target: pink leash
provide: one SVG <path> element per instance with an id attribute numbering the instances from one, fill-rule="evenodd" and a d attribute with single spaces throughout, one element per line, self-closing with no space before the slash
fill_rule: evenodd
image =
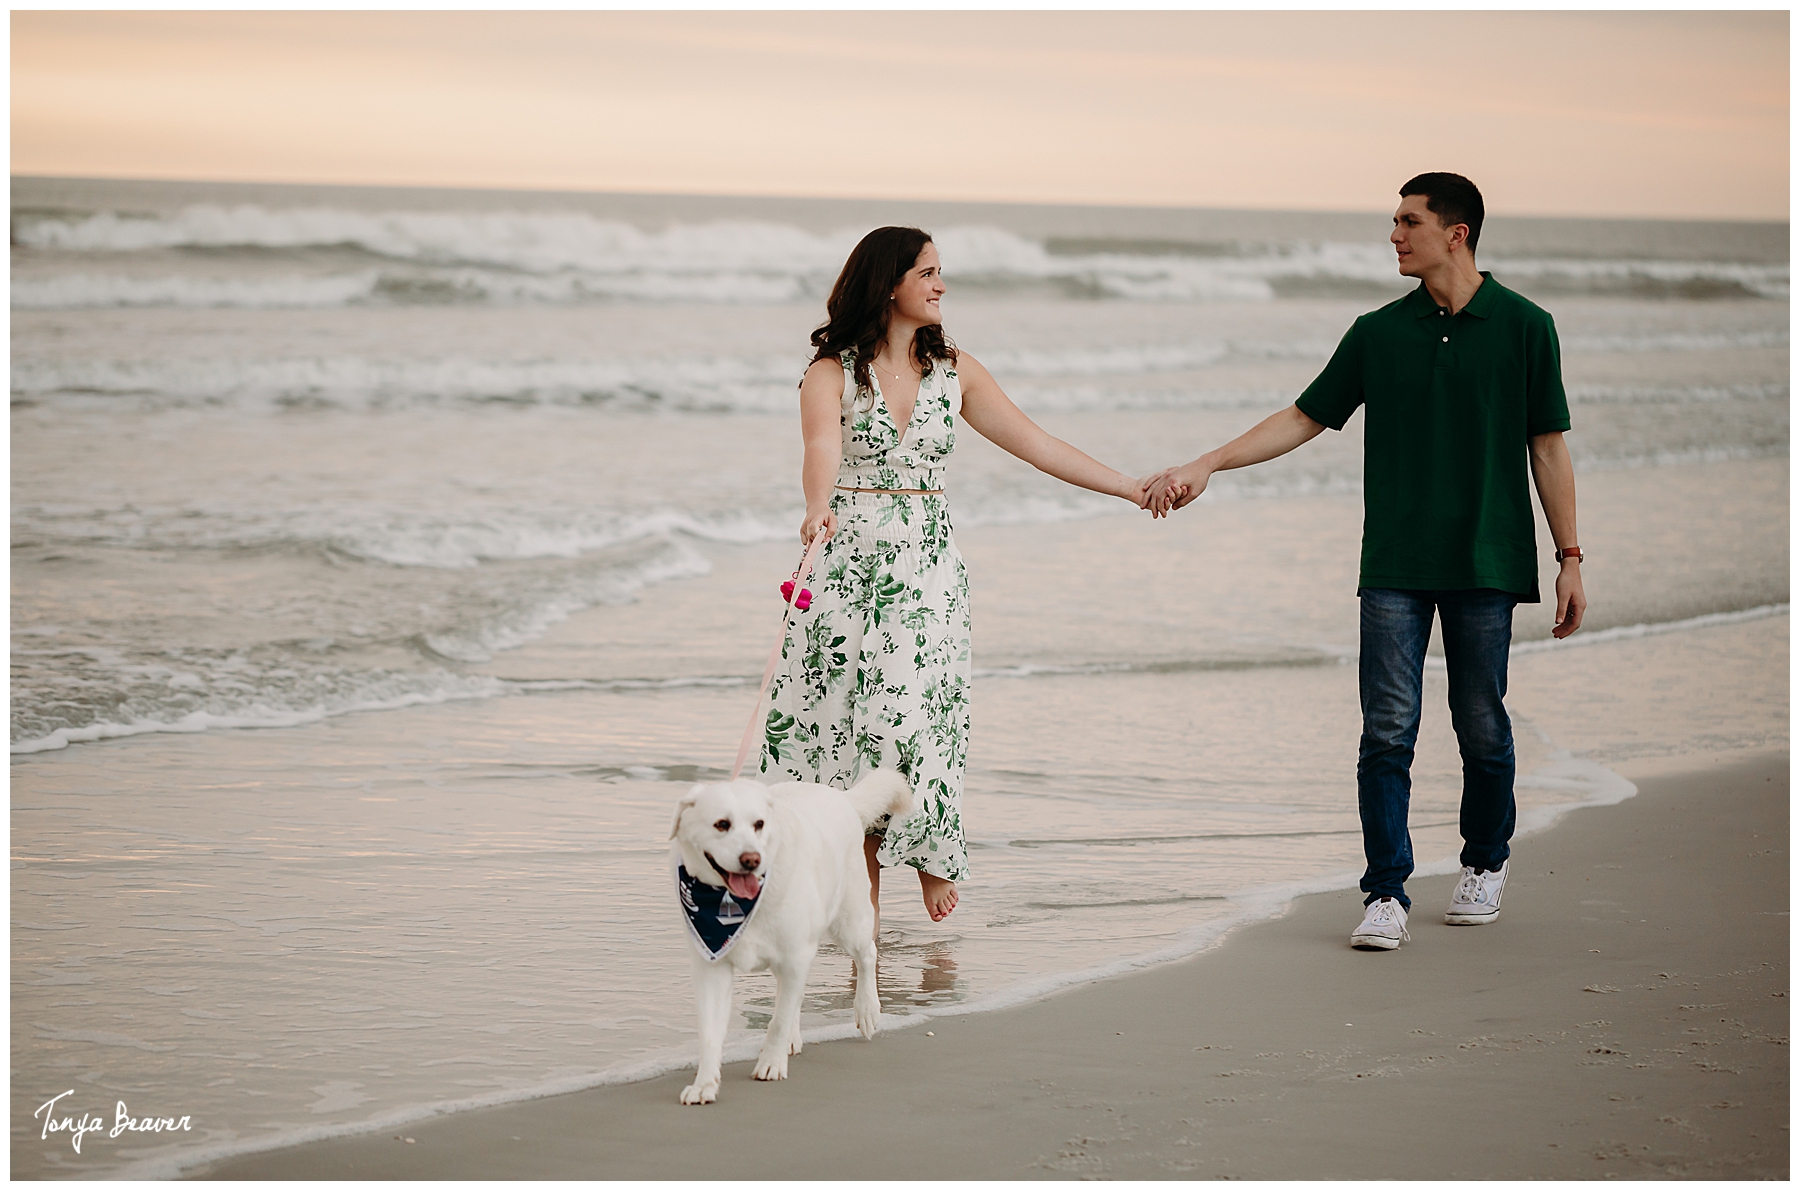
<path id="1" fill-rule="evenodd" d="M 786 597 L 781 631 L 770 653 L 750 720 L 738 750 L 730 779 L 735 781 L 739 777 L 762 722 L 763 703 L 778 662 L 782 645 L 786 639 L 795 601 L 811 573 L 818 554 L 826 542 L 826 535 L 821 532 L 815 534 L 804 555 L 800 567 L 795 573 L 793 584 Z"/>

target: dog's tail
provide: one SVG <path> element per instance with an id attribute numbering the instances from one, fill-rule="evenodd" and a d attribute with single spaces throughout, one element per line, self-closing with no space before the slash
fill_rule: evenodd
<path id="1" fill-rule="evenodd" d="M 911 786 L 901 774 L 892 770 L 879 769 L 871 772 L 844 793 L 866 829 L 885 814 L 896 820 L 903 818 L 913 810 L 914 796 Z"/>

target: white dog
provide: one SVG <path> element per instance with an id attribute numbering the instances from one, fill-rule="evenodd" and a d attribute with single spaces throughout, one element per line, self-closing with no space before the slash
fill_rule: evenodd
<path id="1" fill-rule="evenodd" d="M 856 1027 L 867 1038 L 877 1032 L 879 1015 L 873 909 L 862 842 L 867 827 L 883 815 L 903 818 L 913 806 L 913 792 L 900 774 L 878 769 L 846 792 L 811 783 L 787 782 L 768 787 L 753 779 L 696 785 L 677 803 L 671 835 L 674 858 L 690 878 L 681 891 L 684 903 L 707 902 L 721 907 L 711 926 L 717 938 L 718 922 L 741 922 L 722 951 L 710 958 L 694 948 L 693 969 L 699 1020 L 699 1058 L 696 1080 L 681 1093 L 682 1104 L 705 1104 L 716 1100 L 735 973 L 773 970 L 777 983 L 775 1008 L 752 1076 L 760 1081 L 786 1079 L 788 1056 L 801 1050 L 799 1018 L 805 983 L 819 944 L 827 934 L 854 959 Z M 738 903 L 752 903 L 747 920 L 742 918 Z M 689 925 L 698 940 L 701 932 L 690 915 Z"/>

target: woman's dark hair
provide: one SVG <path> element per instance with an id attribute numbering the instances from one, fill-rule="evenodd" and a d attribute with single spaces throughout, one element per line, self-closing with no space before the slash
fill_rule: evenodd
<path id="1" fill-rule="evenodd" d="M 925 245 L 932 243 L 931 235 L 915 227 L 881 227 L 865 235 L 849 255 L 827 299 L 827 320 L 810 336 L 816 352 L 812 362 L 839 356 L 844 350 L 855 350 L 854 376 L 859 389 L 870 389 L 869 362 L 886 334 L 892 314 L 894 288 L 915 265 Z M 923 371 L 930 368 L 933 360 L 957 361 L 957 351 L 939 323 L 919 327 L 912 344 L 913 355 Z"/>
<path id="2" fill-rule="evenodd" d="M 1400 197 L 1425 195 L 1427 209 L 1438 217 L 1441 226 L 1448 228 L 1460 223 L 1469 227 L 1466 243 L 1470 254 L 1474 254 L 1479 240 L 1485 213 L 1482 195 L 1473 182 L 1457 173 L 1432 172 L 1418 175 L 1403 185 L 1399 192 Z"/>

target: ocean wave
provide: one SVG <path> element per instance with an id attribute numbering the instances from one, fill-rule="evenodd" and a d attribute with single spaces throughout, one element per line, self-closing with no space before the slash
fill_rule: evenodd
<path id="1" fill-rule="evenodd" d="M 1321 648 L 1314 650 L 1277 649 L 1258 655 L 1238 653 L 1209 657 L 1172 658 L 1153 661 L 1136 661 L 1064 663 L 1037 663 L 974 669 L 974 678 L 1027 679 L 1112 674 L 1178 674 L 1345 665 L 1355 660 L 1354 655 Z"/>
<path id="2" fill-rule="evenodd" d="M 1554 651 L 1624 640 L 1635 640 L 1651 636 L 1731 625 L 1789 614 L 1790 607 L 1786 602 L 1738 610 L 1706 614 L 1674 621 L 1642 623 L 1580 633 L 1561 640 L 1553 638 L 1516 643 L 1510 648 L 1513 654 Z"/>
<path id="3" fill-rule="evenodd" d="M 612 301 L 780 304 L 824 297 L 814 278 L 727 271 L 658 273 L 637 271 L 597 274 L 572 271 L 534 276 L 463 267 L 437 270 L 366 269 L 350 273 L 247 277 L 181 274 L 145 276 L 86 272 L 46 276 L 14 276 L 11 301 L 14 309 L 83 309 L 149 307 L 272 309 L 378 305 L 533 304 L 571 304 Z"/>
<path id="4" fill-rule="evenodd" d="M 746 356 L 690 355 L 613 360 L 530 359 L 518 360 L 447 356 L 428 359 L 380 358 L 352 355 L 265 359 L 170 359 L 151 362 L 80 358 L 39 361 L 15 360 L 12 373 L 13 400 L 140 398 L 158 406 L 215 405 L 286 407 L 323 406 L 357 409 L 440 404 L 558 405 L 707 413 L 793 413 L 807 356 L 796 352 Z"/>
<path id="5" fill-rule="evenodd" d="M 260 507 L 236 503 L 15 504 L 11 512 L 13 547 L 98 547 L 144 551 L 277 551 L 380 566 L 458 571 L 533 560 L 576 560 L 639 546 L 685 542 L 748 545 L 791 540 L 803 512 L 790 481 L 776 478 L 757 488 L 721 492 L 716 505 L 488 504 L 422 508 L 363 500 Z M 952 476 L 949 492 L 957 528 L 1052 523 L 1134 514 L 1134 509 L 1112 497 L 1049 482 L 1007 467 L 999 471 L 966 468 Z M 1359 461 L 1321 456 L 1279 469 L 1248 469 L 1216 475 L 1201 503 L 1361 494 L 1363 486 Z M 1599 451 L 1576 439 L 1570 446 L 1578 473 L 1716 463 L 1783 457 L 1789 452 L 1784 434 L 1767 440 L 1643 450 L 1625 442 Z M 1285 398 L 1275 393 L 1228 394 L 1219 408 L 1278 408 Z M 1689 399 L 1785 399 L 1785 385 L 1777 392 L 1757 389 Z M 1121 405 L 1110 399 L 1065 408 L 1115 410 Z"/>
<path id="6" fill-rule="evenodd" d="M 1614 454 L 1590 454 L 1581 450 L 1573 450 L 1575 470 L 1579 473 L 1712 464 L 1771 458 L 1785 458 L 1790 453 L 1785 434 L 1780 442 L 1643 451 L 1624 451 Z"/>
<path id="7" fill-rule="evenodd" d="M 87 309 L 121 307 L 165 307 L 265 309 L 335 308 L 366 301 L 375 292 L 381 279 L 378 273 L 369 271 L 339 275 L 262 278 L 114 275 L 80 272 L 47 276 L 15 276 L 11 283 L 11 302 L 14 309 Z"/>
<path id="8" fill-rule="evenodd" d="M 657 231 L 577 212 L 366 212 L 338 209 L 199 205 L 166 215 L 80 214 L 14 216 L 13 243 L 33 267 L 14 270 L 13 306 L 27 309 L 153 305 L 246 307 L 464 302 L 563 303 L 616 300 L 757 303 L 815 301 L 825 296 L 859 231 L 816 233 L 782 223 L 736 220 L 673 226 Z M 1258 302 L 1284 297 L 1396 295 L 1407 288 L 1385 243 L 1236 244 L 1226 253 L 1053 250 L 1052 243 L 989 226 L 950 226 L 935 235 L 951 282 L 978 290 L 1021 290 L 1074 299 Z M 1520 259 L 1490 262 L 1508 282 L 1545 292 L 1787 298 L 1787 266 L 1713 262 Z M 265 276 L 297 253 L 310 266 L 304 275 Z M 121 259 L 136 262 L 125 272 L 106 272 L 96 266 Z"/>
<path id="9" fill-rule="evenodd" d="M 1197 370 L 1219 363 L 1233 353 L 1233 346 L 1225 343 L 1195 342 L 1183 344 L 1155 344 L 1139 346 L 1072 349 L 1061 351 L 1026 350 L 1001 348 L 983 353 L 982 363 L 997 376 L 1028 378 L 1057 377 L 1114 377 Z"/>
<path id="10" fill-rule="evenodd" d="M 527 506 L 473 507 L 455 511 L 376 507 L 365 503 L 314 506 L 300 510 L 198 504 L 90 506 L 16 505 L 12 512 L 13 548 L 55 549 L 89 547 L 167 553 L 240 550 L 318 556 L 382 567 L 473 572 L 497 564 L 561 560 L 638 566 L 640 553 L 690 551 L 686 543 L 749 545 L 793 540 L 804 509 L 787 481 L 752 495 L 727 493 L 720 508 Z M 1034 476 L 964 474 L 949 491 L 957 529 L 1012 525 L 1050 525 L 1102 516 L 1132 516 L 1137 510 L 1116 498 L 1062 485 L 1040 484 Z M 1327 470 L 1274 476 L 1245 473 L 1218 477 L 1202 502 L 1359 493 L 1360 478 Z"/>
<path id="11" fill-rule="evenodd" d="M 609 272 L 633 269 L 668 272 L 728 268 L 780 274 L 838 268 L 857 236 L 853 231 L 820 236 L 786 224 L 749 221 L 720 221 L 649 232 L 622 221 L 602 219 L 581 213 L 364 211 L 329 208 L 194 205 L 168 215 L 125 216 L 108 210 L 71 218 L 43 217 L 13 220 L 14 245 L 46 252 L 129 253 L 160 249 L 261 250 L 355 249 L 379 258 L 444 265 L 472 265 L 546 274 L 573 267 Z"/>
<path id="12" fill-rule="evenodd" d="M 746 545 L 792 540 L 804 510 L 784 483 L 759 501 L 731 495 L 727 506 L 712 511 L 666 507 L 615 509 L 558 506 L 474 508 L 454 512 L 372 508 L 365 504 L 292 510 L 197 505 L 88 507 L 21 505 L 12 510 L 13 547 L 83 546 L 161 552 L 247 550 L 319 554 L 372 565 L 457 571 L 532 560 L 579 560 L 625 550 L 636 567 L 636 551 L 683 552 L 679 578 L 695 565 L 685 542 Z M 1036 490 L 966 478 L 952 495 L 955 523 L 961 530 L 993 525 L 1052 524 L 1132 510 L 1117 499 L 1067 487 Z M 1280 486 L 1283 495 L 1316 493 L 1320 484 L 1306 477 Z"/>
<path id="13" fill-rule="evenodd" d="M 1788 347 L 1790 340 L 1789 333 L 1781 328 L 1757 331 L 1702 333 L 1680 332 L 1656 332 L 1640 334 L 1607 334 L 1563 335 L 1560 341 L 1564 353 L 1623 353 L 1711 351 L 1769 347 Z"/>
<path id="14" fill-rule="evenodd" d="M 476 663 L 542 636 L 550 627 L 589 607 L 629 602 L 648 586 L 707 573 L 711 563 L 691 548 L 675 541 L 653 540 L 576 567 L 509 582 L 435 591 L 445 608 L 436 627 L 399 631 L 406 636 L 341 641 L 333 637 L 268 642 L 237 648 L 170 647 L 159 639 L 103 646 L 62 644 L 57 630 L 20 630 L 12 651 L 12 751 L 30 753 L 64 748 L 71 744 L 152 733 L 302 726 L 345 714 L 552 689 L 461 672 L 444 663 Z M 410 654 L 418 664 L 407 668 L 393 662 Z"/>
<path id="15" fill-rule="evenodd" d="M 809 356 L 793 353 L 648 355 L 626 359 L 498 359 L 460 355 L 418 359 L 353 355 L 253 359 L 181 358 L 147 361 L 74 356 L 54 359 L 14 359 L 11 376 L 13 401 L 137 399 L 157 406 L 328 407 L 367 409 L 433 404 L 561 405 L 625 410 L 792 415 Z M 1184 343 L 1064 350 L 999 348 L 981 353 L 982 362 L 1003 382 L 1032 382 L 1027 400 L 1034 409 L 1080 410 L 1235 407 L 1285 400 L 1282 393 L 1219 389 L 1200 384 L 1138 388 L 1098 387 L 1093 382 L 1200 372 L 1231 358 L 1327 358 L 1333 344 L 1198 340 Z"/>
<path id="16" fill-rule="evenodd" d="M 476 662 L 530 640 L 579 609 L 633 598 L 646 586 L 706 571 L 706 560 L 676 548 L 547 593 L 531 593 L 499 611 L 465 616 L 459 626 L 418 636 L 423 669 L 357 668 L 331 640 L 278 643 L 233 650 L 150 650 L 58 645 L 45 634 L 21 631 L 14 642 L 12 753 L 54 751 L 74 744 L 153 733 L 191 733 L 217 729 L 297 727 L 348 714 L 473 699 L 582 690 L 620 691 L 749 686 L 755 678 L 747 673 L 638 678 L 506 680 L 456 671 L 430 662 Z M 1096 675 L 1193 673 L 1345 666 L 1355 662 L 1355 647 L 1293 644 L 1162 659 L 1020 664 L 977 669 L 977 679 L 1036 680 Z M 1588 632 L 1571 639 L 1515 642 L 1514 654 L 1566 649 L 1708 628 L 1789 614 L 1784 603 Z M 1441 657 L 1426 659 L 1427 668 L 1442 668 Z"/>
<path id="17" fill-rule="evenodd" d="M 22 690 L 15 678 L 12 753 L 17 755 L 59 750 L 75 744 L 155 733 L 192 733 L 220 729 L 297 727 L 356 712 L 379 711 L 469 699 L 490 698 L 507 692 L 504 682 L 483 676 L 464 676 L 441 671 L 428 673 L 312 671 L 296 682 L 265 676 L 257 683 L 256 667 L 237 667 L 231 682 L 245 691 L 214 690 L 190 668 L 150 665 L 130 666 L 134 682 L 119 683 L 125 672 L 117 670 L 106 690 L 97 692 L 87 717 L 80 699 L 71 700 L 66 688 L 41 704 L 28 682 Z M 159 677 L 164 691 L 152 691 Z M 53 723 L 75 717 L 81 722 Z M 15 658 L 31 654 L 15 651 Z"/>
<path id="18" fill-rule="evenodd" d="M 697 577 L 710 572 L 711 562 L 689 548 L 670 542 L 670 548 L 629 568 L 608 568 L 595 575 L 575 577 L 487 615 L 466 619 L 455 628 L 420 634 L 419 642 L 435 656 L 458 662 L 473 663 L 489 661 L 492 655 L 535 640 L 576 612 L 599 605 L 622 603 L 635 597 L 642 589 L 672 580 Z"/>
<path id="19" fill-rule="evenodd" d="M 1695 261 L 1538 259 L 1484 261 L 1507 285 L 1537 293 L 1606 295 L 1697 299 L 1750 297 L 1786 301 L 1789 296 L 1789 270 L 1787 265 Z"/>
<path id="20" fill-rule="evenodd" d="M 510 680 L 460 672 L 432 662 L 475 663 L 541 635 L 544 630 L 582 608 L 627 599 L 649 584 L 694 573 L 678 555 L 605 582 L 518 604 L 495 615 L 467 617 L 459 627 L 419 636 L 422 669 L 359 668 L 351 664 L 359 651 L 330 640 L 275 643 L 241 649 L 141 650 L 87 646 L 67 647 L 22 635 L 14 647 L 12 753 L 29 754 L 85 743 L 153 733 L 191 733 L 219 729 L 299 727 L 348 714 L 467 700 L 574 691 L 665 691 L 754 685 L 754 674 Z M 1326 650 L 1276 649 L 1258 655 L 1236 654 L 1141 663 L 1051 664 L 978 669 L 977 678 L 1026 679 L 1121 673 L 1178 673 L 1346 664 L 1346 659 Z"/>
<path id="21" fill-rule="evenodd" d="M 257 359 L 189 358 L 122 360 L 83 355 L 51 359 L 14 357 L 11 375 L 12 402 L 110 405 L 124 400 L 154 408 L 221 406 L 278 411 L 299 408 L 366 410 L 439 405 L 561 406 L 644 412 L 793 415 L 808 356 L 798 353 L 648 355 L 629 359 L 440 357 L 419 359 L 346 355 Z M 980 354 L 983 362 L 1029 411 L 1088 412 L 1176 409 L 1278 408 L 1294 399 L 1291 389 L 1251 388 L 1208 381 L 1207 370 L 1238 358 L 1323 361 L 1330 355 L 1331 343 L 1267 343 L 1251 340 L 1194 341 L 1187 343 L 1063 350 L 997 348 Z M 1677 384 L 1570 383 L 1570 401 L 1589 404 L 1714 402 L 1729 400 L 1786 400 L 1789 390 L 1784 382 Z"/>
<path id="22" fill-rule="evenodd" d="M 1604 629 L 1583 631 L 1563 639 L 1547 638 L 1513 642 L 1508 653 L 1513 656 L 1544 652 L 1558 652 L 1569 649 L 1737 624 L 1775 617 L 1789 615 L 1790 607 L 1786 602 L 1749 608 L 1712 613 L 1671 621 L 1641 623 Z M 1442 655 L 1428 655 L 1424 663 L 1426 670 L 1445 671 L 1447 663 Z M 1347 659 L 1355 660 L 1352 652 Z"/>
<path id="23" fill-rule="evenodd" d="M 671 543 L 680 538 L 744 545 L 790 537 L 800 518 L 799 505 L 760 511 L 732 508 L 711 513 L 663 507 L 619 510 L 553 507 L 498 507 L 466 509 L 454 514 L 358 505 L 291 510 L 195 505 L 90 507 L 30 505 L 13 508 L 13 546 L 57 543 L 148 550 L 281 550 L 306 553 L 326 551 L 341 558 L 390 566 L 460 570 L 491 563 L 538 559 L 573 559 L 639 543 Z"/>
<path id="24" fill-rule="evenodd" d="M 1607 384 L 1581 383 L 1569 385 L 1566 391 L 1569 401 L 1580 404 L 1659 403 L 1681 404 L 1729 401 L 1787 401 L 1790 389 L 1785 382 L 1702 385 Z"/>
<path id="25" fill-rule="evenodd" d="M 1357 647 L 1320 644 L 1311 646 L 1278 646 L 1263 650 L 1154 660 L 1102 661 L 1071 663 L 1035 663 L 975 669 L 974 677 L 993 679 L 1037 679 L 1091 675 L 1188 673 L 1354 665 L 1358 657 Z M 1555 651 L 1731 625 L 1790 614 L 1787 602 L 1706 614 L 1672 621 L 1644 623 L 1583 632 L 1562 640 L 1552 638 L 1514 642 L 1509 649 L 1513 655 Z M 1425 658 L 1426 669 L 1443 670 L 1446 662 L 1440 655 Z"/>

